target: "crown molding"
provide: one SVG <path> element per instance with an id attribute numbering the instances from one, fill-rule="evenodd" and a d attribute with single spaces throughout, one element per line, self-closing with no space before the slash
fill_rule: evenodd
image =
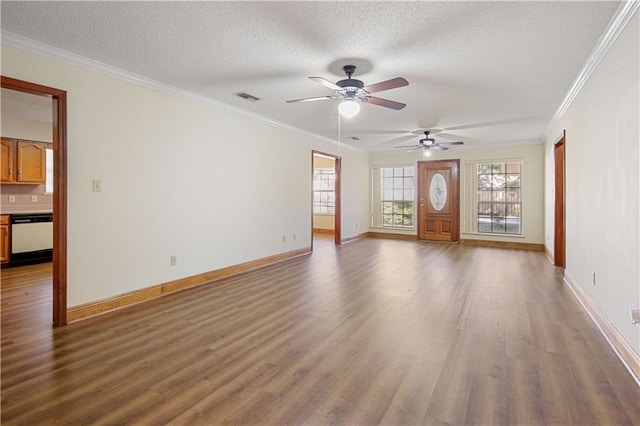
<path id="1" fill-rule="evenodd" d="M 299 128 L 231 105 L 202 95 L 154 80 L 142 75 L 135 73 L 98 61 L 69 52 L 44 43 L 38 42 L 10 32 L 1 31 L 1 44 L 72 65 L 140 86 L 188 100 L 211 105 L 251 119 L 259 121 L 275 127 L 279 127 L 309 136 L 340 148 L 367 154 L 366 151 L 327 137 L 321 136 Z"/>
<path id="2" fill-rule="evenodd" d="M 607 53 L 627 24 L 637 11 L 640 6 L 640 0 L 628 0 L 621 3 L 606 28 L 601 35 L 586 61 L 579 72 L 575 80 L 556 111 L 545 133 L 547 135 L 563 116 L 585 84 L 594 72 L 601 61 Z"/>

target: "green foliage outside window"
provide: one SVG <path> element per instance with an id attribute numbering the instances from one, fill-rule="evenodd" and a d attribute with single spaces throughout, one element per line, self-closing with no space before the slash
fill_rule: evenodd
<path id="1" fill-rule="evenodd" d="M 382 227 L 413 228 L 414 208 L 415 176 L 414 167 L 390 167 L 381 169 L 381 205 Z"/>
<path id="2" fill-rule="evenodd" d="M 478 181 L 478 231 L 489 233 L 521 234 L 521 161 L 509 161 L 507 162 L 481 163 L 477 165 Z"/>

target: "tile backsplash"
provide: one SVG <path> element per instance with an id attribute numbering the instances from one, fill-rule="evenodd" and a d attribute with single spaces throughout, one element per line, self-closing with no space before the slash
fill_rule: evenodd
<path id="1" fill-rule="evenodd" d="M 32 212 L 51 211 L 53 206 L 53 194 L 45 194 L 45 185 L 27 185 L 1 184 L 0 204 L 2 213 Z M 32 196 L 37 196 L 37 201 L 32 202 Z M 14 202 L 9 202 L 11 196 L 14 196 Z"/>

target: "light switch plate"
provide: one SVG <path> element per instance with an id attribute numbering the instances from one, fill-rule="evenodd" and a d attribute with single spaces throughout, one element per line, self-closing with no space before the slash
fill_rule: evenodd
<path id="1" fill-rule="evenodd" d="M 9 203 L 15 203 L 15 196 L 13 195 L 9 195 L 9 200 L 8 198 Z"/>
<path id="2" fill-rule="evenodd" d="M 640 325 L 640 310 L 637 305 L 631 304 L 630 305 L 630 310 L 629 308 L 631 320 L 631 324 L 638 325 Z"/>
<path id="3" fill-rule="evenodd" d="M 98 179 L 92 181 L 93 192 L 101 192 L 101 181 Z"/>
<path id="4" fill-rule="evenodd" d="M 36 195 L 32 195 L 31 197 L 31 201 L 33 202 L 37 202 L 38 200 L 38 196 Z"/>

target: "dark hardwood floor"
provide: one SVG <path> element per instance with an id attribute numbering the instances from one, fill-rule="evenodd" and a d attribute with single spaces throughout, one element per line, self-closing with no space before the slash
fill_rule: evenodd
<path id="1" fill-rule="evenodd" d="M 640 424 L 640 390 L 561 280 L 561 270 L 551 265 L 542 253 L 422 242 L 364 239 L 337 247 L 318 244 L 313 254 L 59 328 L 51 328 L 50 264 L 2 270 L 2 395 L 1 418 L 3 425 L 76 424 L 186 424 L 347 424 L 351 425 L 484 424 L 532 424 L 585 425 Z"/>

